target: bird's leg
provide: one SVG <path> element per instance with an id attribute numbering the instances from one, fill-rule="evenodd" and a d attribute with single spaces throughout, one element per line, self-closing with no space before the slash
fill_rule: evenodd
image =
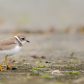
<path id="1" fill-rule="evenodd" d="M 0 70 L 1 72 L 3 68 L 0 64 Z"/>
<path id="2" fill-rule="evenodd" d="M 16 66 L 14 69 L 13 65 L 10 69 L 9 67 L 7 59 L 7 55 L 5 58 L 5 62 L 7 70 L 10 70 L 8 69 L 12 70 L 16 70 L 17 68 Z"/>
<path id="3" fill-rule="evenodd" d="M 5 60 L 5 62 L 7 70 L 10 69 L 8 64 L 7 57 L 6 55 Z"/>

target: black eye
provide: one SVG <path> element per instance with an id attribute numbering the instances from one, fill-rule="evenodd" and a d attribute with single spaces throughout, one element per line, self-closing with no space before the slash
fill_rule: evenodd
<path id="1" fill-rule="evenodd" d="M 22 40 L 25 40 L 25 38 L 22 38 Z"/>

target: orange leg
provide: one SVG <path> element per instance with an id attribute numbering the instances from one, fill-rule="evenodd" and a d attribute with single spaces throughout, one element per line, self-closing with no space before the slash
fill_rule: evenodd
<path id="1" fill-rule="evenodd" d="M 5 62 L 7 70 L 10 70 L 8 69 L 12 70 L 16 70 L 17 68 L 16 66 L 14 69 L 13 65 L 10 69 L 9 67 L 7 59 L 7 55 L 5 58 Z"/>
<path id="2" fill-rule="evenodd" d="M 6 55 L 5 60 L 5 62 L 7 70 L 10 69 L 8 64 L 7 57 Z"/>

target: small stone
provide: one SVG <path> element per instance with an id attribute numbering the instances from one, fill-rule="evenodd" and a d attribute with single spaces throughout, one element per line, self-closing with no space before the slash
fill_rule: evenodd
<path id="1" fill-rule="evenodd" d="M 25 59 L 22 60 L 25 61 Z"/>
<path id="2" fill-rule="evenodd" d="M 17 70 L 17 68 L 13 67 L 12 70 Z"/>
<path id="3" fill-rule="evenodd" d="M 15 60 L 12 61 L 15 62 Z"/>
<path id="4" fill-rule="evenodd" d="M 32 58 L 36 59 L 40 58 L 36 55 L 31 56 Z"/>
<path id="5" fill-rule="evenodd" d="M 45 63 L 49 63 L 47 60 Z"/>
<path id="6" fill-rule="evenodd" d="M 24 65 L 29 65 L 31 63 L 24 63 Z"/>
<path id="7" fill-rule="evenodd" d="M 17 62 L 13 62 L 17 64 L 19 63 Z"/>
<path id="8" fill-rule="evenodd" d="M 45 56 L 41 56 L 42 59 L 46 59 L 46 57 Z"/>

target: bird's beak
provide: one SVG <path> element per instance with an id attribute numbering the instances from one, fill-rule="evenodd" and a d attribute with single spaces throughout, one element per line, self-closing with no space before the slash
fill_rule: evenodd
<path id="1" fill-rule="evenodd" d="M 25 41 L 30 43 L 30 41 L 27 40 Z"/>

